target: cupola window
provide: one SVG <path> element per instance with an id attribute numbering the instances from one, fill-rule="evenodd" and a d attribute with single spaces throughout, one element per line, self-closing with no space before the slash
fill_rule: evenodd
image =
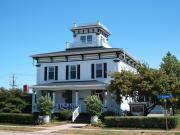
<path id="1" fill-rule="evenodd" d="M 81 36 L 80 39 L 82 43 L 85 43 L 86 41 L 86 36 Z"/>
<path id="2" fill-rule="evenodd" d="M 92 35 L 88 35 L 87 38 L 87 43 L 91 44 L 92 42 Z"/>

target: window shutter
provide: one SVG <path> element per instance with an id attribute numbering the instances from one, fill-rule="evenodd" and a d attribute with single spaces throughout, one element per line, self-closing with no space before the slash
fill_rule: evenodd
<path id="1" fill-rule="evenodd" d="M 44 67 L 44 81 L 47 81 L 47 67 Z"/>
<path id="2" fill-rule="evenodd" d="M 58 66 L 55 66 L 55 80 L 58 80 Z"/>
<path id="3" fill-rule="evenodd" d="M 104 78 L 107 78 L 107 63 L 104 63 Z"/>
<path id="4" fill-rule="evenodd" d="M 91 78 L 94 79 L 94 64 L 91 64 Z"/>
<path id="5" fill-rule="evenodd" d="M 77 79 L 80 79 L 80 65 L 77 65 Z"/>
<path id="6" fill-rule="evenodd" d="M 69 80 L 69 66 L 67 64 L 66 69 L 66 80 Z"/>

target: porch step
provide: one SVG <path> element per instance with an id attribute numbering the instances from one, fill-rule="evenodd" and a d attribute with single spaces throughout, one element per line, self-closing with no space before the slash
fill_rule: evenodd
<path id="1" fill-rule="evenodd" d="M 79 116 L 75 119 L 74 123 L 87 123 L 85 124 L 90 123 L 90 118 L 91 118 L 89 114 L 85 113 L 83 113 L 79 114 Z"/>

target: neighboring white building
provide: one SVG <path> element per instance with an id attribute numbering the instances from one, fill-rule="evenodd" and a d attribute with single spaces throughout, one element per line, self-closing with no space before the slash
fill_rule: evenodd
<path id="1" fill-rule="evenodd" d="M 36 67 L 37 69 L 37 84 L 31 87 L 33 90 L 32 111 L 35 112 L 37 111 L 36 103 L 38 97 L 42 95 L 46 95 L 50 97 L 54 103 L 54 112 L 59 112 L 61 108 L 68 108 L 74 111 L 73 116 L 73 121 L 81 112 L 85 113 L 86 109 L 85 100 L 88 95 L 98 95 L 102 101 L 103 105 L 103 111 L 113 111 L 116 113 L 120 113 L 121 110 L 119 105 L 115 101 L 112 94 L 109 93 L 107 87 L 111 79 L 108 75 L 108 73 L 116 72 L 120 72 L 122 69 L 131 71 L 136 73 L 136 68 L 137 64 L 136 60 L 133 58 L 123 50 L 119 48 L 112 48 L 108 42 L 108 38 L 111 33 L 106 27 L 99 22 L 96 23 L 76 25 L 71 29 L 74 39 L 74 43 L 67 43 L 65 51 L 53 52 L 41 54 L 33 55 L 32 58 L 37 61 Z"/>

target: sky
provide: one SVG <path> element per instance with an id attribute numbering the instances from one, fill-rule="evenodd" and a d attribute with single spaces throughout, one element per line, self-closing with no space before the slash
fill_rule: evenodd
<path id="1" fill-rule="evenodd" d="M 31 55 L 39 53 L 43 53 L 55 51 L 63 51 L 65 48 L 66 41 L 73 42 L 73 37 L 70 29 L 73 25 L 73 23 L 84 23 L 95 22 L 98 20 L 104 24 L 110 30 L 112 34 L 109 38 L 109 42 L 113 48 L 122 48 L 138 60 L 146 62 L 153 68 L 159 68 L 163 56 L 169 51 L 179 59 L 180 59 L 180 0 L 0 0 L 0 61 L 1 59 L 0 68 L 0 87 L 2 86 L 8 88 L 10 85 L 12 79 L 12 75 L 15 74 L 16 83 L 20 88 L 24 84 L 32 85 L 36 83 L 36 69 L 33 65 Z"/>

